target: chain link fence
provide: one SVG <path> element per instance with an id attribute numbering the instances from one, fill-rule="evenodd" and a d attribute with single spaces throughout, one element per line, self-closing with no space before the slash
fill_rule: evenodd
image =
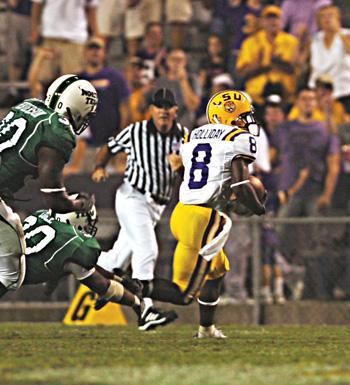
<path id="1" fill-rule="evenodd" d="M 231 263 L 231 271 L 226 278 L 226 292 L 223 296 L 227 298 L 227 292 L 232 295 L 230 303 L 246 303 L 253 306 L 253 315 L 254 323 L 261 324 L 270 322 L 271 314 L 267 311 L 269 307 L 279 307 L 279 311 L 283 316 L 278 317 L 280 321 L 309 322 L 314 323 L 325 322 L 330 319 L 341 322 L 349 318 L 349 306 L 344 306 L 350 299 L 350 217 L 309 217 L 305 218 L 256 218 L 250 219 L 240 218 L 234 220 L 232 232 L 225 249 Z M 271 240 L 272 229 L 275 233 L 275 238 Z"/>

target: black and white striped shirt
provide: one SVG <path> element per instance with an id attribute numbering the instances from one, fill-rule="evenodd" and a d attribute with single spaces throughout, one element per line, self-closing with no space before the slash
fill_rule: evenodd
<path id="1" fill-rule="evenodd" d="M 175 175 L 171 168 L 166 156 L 172 153 L 178 153 L 182 140 L 188 129 L 175 122 L 169 133 L 165 134 L 160 133 L 156 128 L 152 120 L 144 120 L 130 125 L 123 130 L 115 137 L 110 139 L 108 143 L 108 147 L 111 154 L 115 155 L 119 152 L 126 152 L 128 156 L 125 178 L 134 188 L 144 193 L 148 192 L 153 196 L 156 201 L 164 203 L 170 201 Z"/>

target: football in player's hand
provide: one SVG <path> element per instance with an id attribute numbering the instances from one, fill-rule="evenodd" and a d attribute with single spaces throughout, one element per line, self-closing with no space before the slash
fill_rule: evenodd
<path id="1" fill-rule="evenodd" d="M 250 174 L 249 179 L 251 184 L 254 188 L 256 192 L 257 196 L 262 204 L 265 204 L 267 196 L 267 193 L 265 188 L 262 182 L 256 177 Z M 231 204 L 232 210 L 235 213 L 240 216 L 248 216 L 248 217 L 253 215 L 253 212 L 243 204 L 237 200 L 233 200 Z"/>
<path id="2" fill-rule="evenodd" d="M 267 192 L 262 182 L 256 177 L 252 175 L 250 175 L 249 178 L 251 184 L 254 188 L 257 194 L 257 196 L 262 204 L 265 204 L 267 196 Z"/>

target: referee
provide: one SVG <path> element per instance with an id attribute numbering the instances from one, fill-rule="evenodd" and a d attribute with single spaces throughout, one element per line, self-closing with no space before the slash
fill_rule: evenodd
<path id="1" fill-rule="evenodd" d="M 115 205 L 120 227 L 119 235 L 111 250 L 102 253 L 97 264 L 105 270 L 112 272 L 116 269 L 122 269 L 131 262 L 132 272 L 132 278 L 142 282 L 145 308 L 139 321 L 139 330 L 150 330 L 154 325 L 165 324 L 174 320 L 177 315 L 173 312 L 162 312 L 154 308 L 151 299 L 146 297 L 151 292 L 155 265 L 158 254 L 158 246 L 156 238 L 155 229 L 167 204 L 170 200 L 177 170 L 182 166 L 179 149 L 183 137 L 187 129 L 176 122 L 178 108 L 173 94 L 169 89 L 161 88 L 154 93 L 150 107 L 151 119 L 137 122 L 130 125 L 120 132 L 115 138 L 111 138 L 107 144 L 101 148 L 96 158 L 96 167 L 91 179 L 96 182 L 104 181 L 108 176 L 105 168 L 109 160 L 120 152 L 127 152 L 127 166 L 124 177 L 124 182 L 117 191 Z"/>

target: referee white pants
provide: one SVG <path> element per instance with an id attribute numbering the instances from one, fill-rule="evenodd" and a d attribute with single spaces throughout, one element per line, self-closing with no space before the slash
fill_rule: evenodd
<path id="1" fill-rule="evenodd" d="M 154 271 L 156 260 L 158 256 L 158 246 L 155 231 L 155 226 L 158 223 L 165 208 L 165 205 L 158 205 L 150 196 L 141 193 L 132 187 L 128 182 L 124 182 L 118 190 L 116 194 L 115 206 L 120 226 L 120 231 L 118 237 L 111 250 L 107 252 L 102 252 L 98 260 L 97 264 L 103 268 L 112 272 L 114 268 L 125 268 L 131 261 L 132 273 L 132 278 L 136 278 L 140 280 L 152 280 L 154 277 Z"/>

